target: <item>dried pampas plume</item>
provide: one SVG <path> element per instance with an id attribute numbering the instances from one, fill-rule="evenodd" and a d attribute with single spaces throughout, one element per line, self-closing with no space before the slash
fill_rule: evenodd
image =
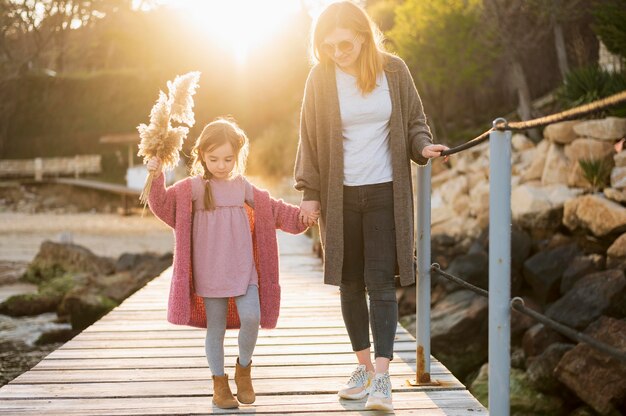
<path id="1" fill-rule="evenodd" d="M 167 81 L 168 92 L 167 96 L 163 91 L 159 91 L 159 96 L 150 113 L 150 125 L 141 124 L 137 127 L 140 137 L 140 141 L 138 155 L 142 157 L 145 164 L 153 157 L 158 157 L 161 161 L 164 168 L 169 169 L 175 168 L 180 159 L 179 154 L 190 127 L 195 124 L 193 109 L 193 96 L 198 85 L 200 72 L 191 72 L 176 77 L 174 81 Z M 143 204 L 147 204 L 153 178 L 152 172 L 146 180 L 140 199 Z M 180 125 L 173 128 L 171 121 L 187 125 L 188 127 Z"/>

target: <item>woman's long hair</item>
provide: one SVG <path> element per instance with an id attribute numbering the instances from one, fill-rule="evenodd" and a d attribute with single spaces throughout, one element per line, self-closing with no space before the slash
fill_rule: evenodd
<path id="1" fill-rule="evenodd" d="M 213 176 L 207 168 L 202 156 L 206 151 L 210 151 L 226 143 L 230 143 L 235 153 L 236 161 L 232 174 L 244 174 L 248 154 L 249 142 L 245 132 L 231 119 L 220 117 L 205 126 L 197 140 L 191 152 L 192 162 L 190 171 L 191 175 L 201 175 L 205 181 L 205 190 L 204 205 L 206 210 L 211 210 L 215 209 L 215 205 L 209 181 Z"/>
<path id="2" fill-rule="evenodd" d="M 375 88 L 378 75 L 382 73 L 386 58 L 382 43 L 384 38 L 381 31 L 362 8 L 350 1 L 342 1 L 329 5 L 319 16 L 314 26 L 311 48 L 311 57 L 313 61 L 318 61 L 325 65 L 333 65 L 332 59 L 320 51 L 321 44 L 330 33 L 337 28 L 349 29 L 358 34 L 364 39 L 358 60 L 357 84 L 362 93 L 369 93 Z"/>

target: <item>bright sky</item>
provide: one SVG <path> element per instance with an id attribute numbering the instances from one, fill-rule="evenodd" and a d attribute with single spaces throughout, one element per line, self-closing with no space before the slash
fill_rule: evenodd
<path id="1" fill-rule="evenodd" d="M 231 51 L 239 62 L 244 63 L 250 50 L 260 44 L 292 16 L 301 9 L 301 2 L 297 0 L 158 0 L 159 4 L 180 9 L 188 15 L 193 23 L 206 30 L 207 35 L 217 39 L 217 43 L 222 45 L 225 50 Z"/>

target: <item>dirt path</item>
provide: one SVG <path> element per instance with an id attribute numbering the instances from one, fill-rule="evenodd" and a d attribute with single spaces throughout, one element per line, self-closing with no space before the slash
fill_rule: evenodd
<path id="1" fill-rule="evenodd" d="M 148 212 L 143 218 L 139 215 L 125 216 L 114 214 L 89 213 L 67 214 L 33 214 L 0 212 L 0 260 L 9 261 L 30 261 L 37 253 L 42 242 L 47 239 L 54 241 L 66 241 L 69 237 L 73 243 L 87 247 L 99 256 L 116 257 L 126 252 L 136 253 L 150 251 L 161 253 L 172 251 L 173 245 L 173 235 L 171 230 Z"/>

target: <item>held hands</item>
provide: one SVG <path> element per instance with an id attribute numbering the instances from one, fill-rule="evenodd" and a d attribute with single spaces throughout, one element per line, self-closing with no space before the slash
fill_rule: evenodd
<path id="1" fill-rule="evenodd" d="M 300 205 L 300 209 L 299 218 L 302 224 L 310 227 L 317 223 L 321 213 L 320 208 L 320 201 L 302 201 Z"/>
<path id="2" fill-rule="evenodd" d="M 147 169 L 149 173 L 154 174 L 161 171 L 162 169 L 162 165 L 161 160 L 157 157 L 155 156 L 150 159 L 147 164 Z"/>
<path id="3" fill-rule="evenodd" d="M 445 150 L 450 150 L 447 146 L 439 144 L 432 144 L 434 145 L 429 145 L 423 148 L 422 152 L 422 156 L 429 159 L 439 157 L 441 156 L 441 152 Z M 444 156 L 444 162 L 448 162 L 449 156 Z"/>

